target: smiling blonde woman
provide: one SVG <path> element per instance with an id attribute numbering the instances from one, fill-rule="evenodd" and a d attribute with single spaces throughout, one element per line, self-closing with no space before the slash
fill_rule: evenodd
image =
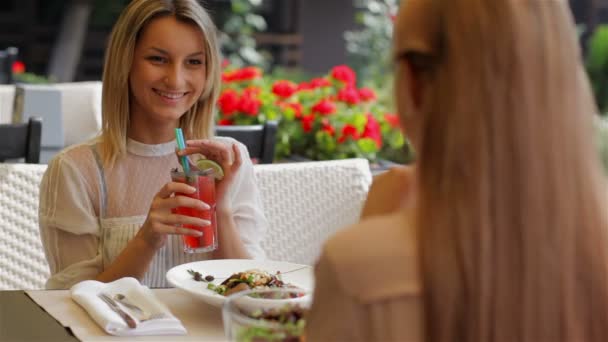
<path id="1" fill-rule="evenodd" d="M 373 217 L 339 233 L 328 242 L 317 266 L 315 296 L 307 327 L 307 341 L 595 341 L 608 341 L 608 192 L 593 140 L 592 119 L 596 111 L 581 63 L 576 32 L 566 0 L 407 0 L 400 10 L 395 29 L 396 95 L 402 122 L 418 153 L 418 160 L 411 176 L 412 184 L 401 197 L 403 206 L 395 213 Z"/>
<path id="2" fill-rule="evenodd" d="M 91 141 L 70 147 L 59 154 L 50 163 L 41 185 L 40 212 L 40 232 L 52 275 L 45 285 L 49 288 L 67 288 L 80 281 L 90 279 L 109 281 L 128 276 L 138 278 L 146 285 L 153 287 L 166 287 L 165 273 L 173 266 L 187 262 L 215 258 L 264 258 L 260 243 L 264 235 L 266 224 L 253 174 L 253 167 L 245 146 L 231 139 L 212 136 L 215 105 L 220 87 L 220 66 L 215 27 L 208 14 L 195 0 L 133 0 L 125 9 L 115 25 L 109 40 L 103 77 L 102 111 L 103 121 L 101 136 Z M 216 206 L 219 248 L 211 253 L 185 254 L 181 246 L 181 236 L 201 234 L 192 229 L 178 227 L 179 223 L 206 227 L 208 220 L 171 213 L 176 206 L 206 210 L 209 204 L 184 196 L 173 196 L 174 193 L 192 193 L 193 189 L 185 184 L 171 181 L 170 170 L 182 168 L 176 155 L 175 130 L 181 127 L 189 140 L 187 152 L 203 154 L 217 162 L 223 169 L 224 177 L 216 183 Z"/>

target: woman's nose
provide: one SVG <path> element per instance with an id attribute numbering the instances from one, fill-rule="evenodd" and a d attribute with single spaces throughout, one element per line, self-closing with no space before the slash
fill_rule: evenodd
<path id="1" fill-rule="evenodd" d="M 169 88 L 174 89 L 179 89 L 184 83 L 185 77 L 183 68 L 179 65 L 172 65 L 167 68 L 167 72 L 165 78 L 165 83 Z"/>

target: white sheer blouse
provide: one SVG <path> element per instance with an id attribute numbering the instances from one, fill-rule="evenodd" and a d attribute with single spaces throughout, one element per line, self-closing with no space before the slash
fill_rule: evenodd
<path id="1" fill-rule="evenodd" d="M 158 145 L 146 145 L 130 139 L 127 144 L 127 155 L 116 163 L 112 169 L 107 170 L 102 167 L 96 148 L 97 139 L 64 150 L 51 161 L 41 183 L 39 217 L 41 238 L 52 275 L 45 284 L 48 289 L 65 289 L 80 281 L 93 278 L 115 259 L 144 222 L 153 197 L 163 185 L 170 181 L 170 169 L 181 168 L 175 154 L 176 143 L 172 142 Z M 232 204 L 234 218 L 242 240 L 249 253 L 255 258 L 264 258 L 265 254 L 260 245 L 267 226 L 254 176 L 252 164 L 245 146 L 230 138 L 215 137 L 226 144 L 237 143 L 243 157 L 243 163 L 228 194 Z M 173 266 L 192 261 L 208 259 L 211 254 L 183 254 L 180 236 L 170 236 L 165 246 L 158 251 L 142 282 L 151 287 L 167 287 L 165 274 Z"/>

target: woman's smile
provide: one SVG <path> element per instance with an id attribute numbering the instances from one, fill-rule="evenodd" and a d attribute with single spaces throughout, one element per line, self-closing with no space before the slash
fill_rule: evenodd
<path id="1" fill-rule="evenodd" d="M 171 103 L 175 103 L 184 98 L 190 92 L 183 92 L 165 91 L 155 88 L 153 88 L 154 93 L 156 93 L 160 98 L 166 102 Z"/>

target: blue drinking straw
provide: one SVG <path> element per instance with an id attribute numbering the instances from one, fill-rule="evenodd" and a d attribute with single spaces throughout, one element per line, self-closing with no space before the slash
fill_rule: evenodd
<path id="1" fill-rule="evenodd" d="M 181 128 L 175 128 L 175 130 L 176 138 L 179 150 L 182 150 L 186 148 L 185 142 L 182 130 Z M 190 170 L 188 160 L 186 156 L 182 156 L 180 157 L 184 172 L 187 174 L 191 171 Z"/>

